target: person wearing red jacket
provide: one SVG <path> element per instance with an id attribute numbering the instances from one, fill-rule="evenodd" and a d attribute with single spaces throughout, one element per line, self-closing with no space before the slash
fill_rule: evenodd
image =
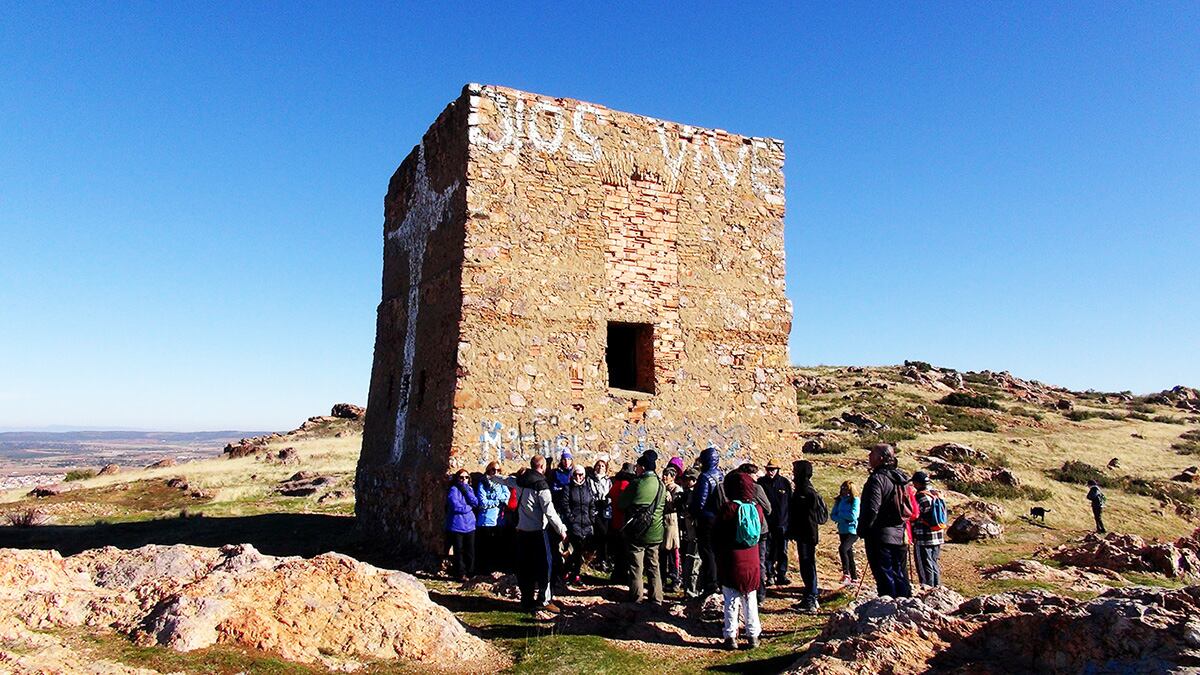
<path id="1" fill-rule="evenodd" d="M 757 542 L 747 546 L 737 541 L 739 511 L 744 503 L 753 507 L 759 519 L 760 530 L 765 529 L 766 515 L 756 502 L 754 476 L 739 471 L 729 474 L 724 481 L 724 492 L 727 499 L 718 509 L 713 527 L 713 543 L 716 555 L 717 575 L 724 601 L 724 646 L 731 650 L 737 648 L 737 631 L 740 617 L 750 648 L 757 647 L 761 630 L 758 613 L 756 592 L 762 583 L 760 548 Z"/>
<path id="2" fill-rule="evenodd" d="M 626 553 L 626 546 L 621 535 L 621 529 L 624 524 L 624 510 L 618 506 L 620 496 L 636 478 L 632 463 L 626 462 L 613 478 L 609 494 L 610 503 L 612 507 L 612 518 L 610 522 L 610 551 L 616 559 L 610 579 L 613 583 L 624 584 L 630 572 L 630 561 Z"/>

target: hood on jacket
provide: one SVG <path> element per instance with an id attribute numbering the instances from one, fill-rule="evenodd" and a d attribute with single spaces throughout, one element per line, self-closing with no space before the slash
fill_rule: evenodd
<path id="1" fill-rule="evenodd" d="M 549 486 L 545 477 L 542 473 L 530 469 L 518 476 L 516 482 L 517 486 L 524 489 L 548 490 Z"/>
<path id="2" fill-rule="evenodd" d="M 700 458 L 703 472 L 707 472 L 715 470 L 719 463 L 719 451 L 715 446 L 710 445 L 701 453 Z"/>
<path id="3" fill-rule="evenodd" d="M 724 483 L 726 495 L 728 499 L 746 502 L 753 502 L 755 498 L 755 483 L 752 476 L 741 471 L 737 471 L 726 476 Z"/>
<path id="4" fill-rule="evenodd" d="M 806 460 L 799 460 L 793 463 L 793 471 L 796 483 L 805 483 L 810 482 L 813 474 L 813 467 L 811 462 Z"/>

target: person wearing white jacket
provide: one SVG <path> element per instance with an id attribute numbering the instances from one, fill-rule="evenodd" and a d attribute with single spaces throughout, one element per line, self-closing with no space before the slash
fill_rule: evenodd
<path id="1" fill-rule="evenodd" d="M 556 541 L 566 541 L 567 530 L 554 507 L 549 485 L 545 477 L 546 461 L 543 456 L 534 456 L 530 462 L 530 468 L 517 476 L 505 478 L 503 482 L 517 493 L 517 505 L 518 521 L 516 529 L 517 571 L 522 608 L 531 612 L 542 610 L 557 612 L 561 609 L 552 603 L 551 591 L 552 549 L 550 535 L 552 529 Z"/>

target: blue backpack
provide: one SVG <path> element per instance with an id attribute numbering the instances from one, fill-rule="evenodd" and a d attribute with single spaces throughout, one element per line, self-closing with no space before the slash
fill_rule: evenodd
<path id="1" fill-rule="evenodd" d="M 931 496 L 930 518 L 931 522 L 927 523 L 931 531 L 940 531 L 946 528 L 948 520 L 948 516 L 946 504 L 943 498 L 939 496 Z"/>
<path id="2" fill-rule="evenodd" d="M 735 541 L 739 546 L 746 547 L 757 545 L 761 537 L 761 525 L 756 504 L 734 500 L 738 506 L 737 525 L 735 536 Z"/>

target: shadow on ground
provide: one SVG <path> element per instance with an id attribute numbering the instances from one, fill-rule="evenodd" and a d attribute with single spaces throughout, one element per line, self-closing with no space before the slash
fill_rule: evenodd
<path id="1" fill-rule="evenodd" d="M 382 567 L 395 567 L 397 563 L 375 548 L 366 546 L 356 531 L 354 517 L 323 514 L 275 513 L 240 517 L 182 517 L 143 521 L 70 526 L 54 525 L 31 528 L 0 527 L 0 548 L 54 549 L 64 556 L 73 555 L 87 549 L 108 546 L 131 550 L 149 544 L 173 545 L 178 544 L 213 547 L 229 544 L 249 543 L 264 554 L 279 556 L 312 556 L 328 552 L 342 553 Z"/>

